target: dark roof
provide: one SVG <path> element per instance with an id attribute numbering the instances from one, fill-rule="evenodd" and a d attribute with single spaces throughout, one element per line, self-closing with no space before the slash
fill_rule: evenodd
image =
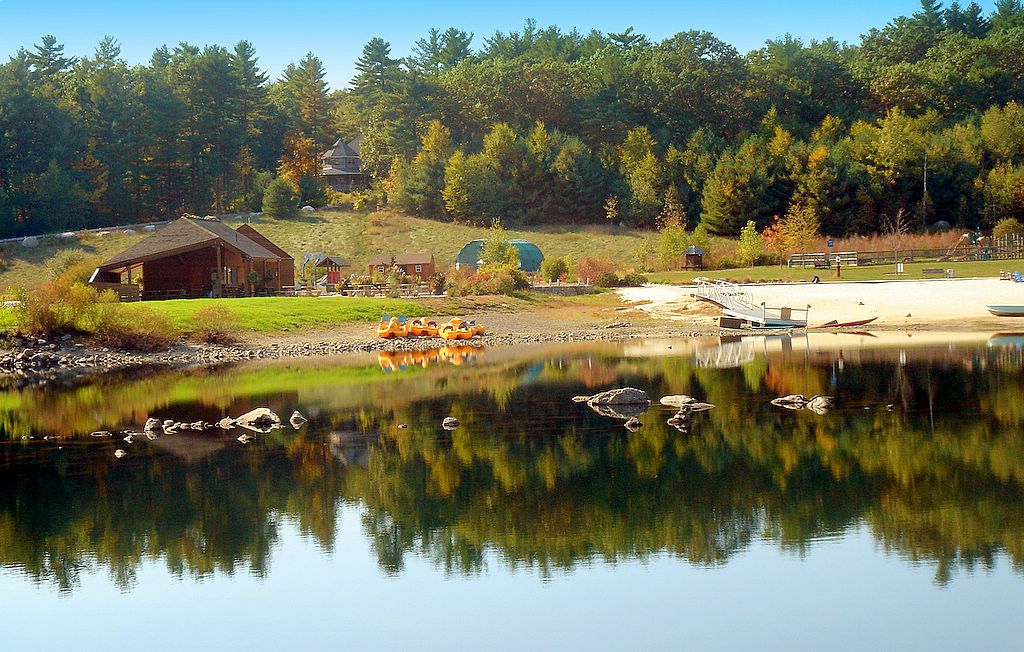
<path id="1" fill-rule="evenodd" d="M 328 266 L 348 267 L 351 266 L 350 262 L 338 256 L 330 255 L 323 255 L 317 258 L 315 265 L 319 267 Z"/>
<path id="2" fill-rule="evenodd" d="M 218 220 L 183 217 L 167 225 L 158 231 L 100 265 L 99 269 L 114 269 L 120 266 L 131 265 L 150 260 L 205 247 L 220 241 L 250 258 L 265 259 L 279 259 L 279 256 Z"/>
<path id="3" fill-rule="evenodd" d="M 362 136 L 360 135 L 347 143 L 340 139 L 335 142 L 332 147 L 322 154 L 321 158 L 342 157 L 359 157 L 360 153 Z"/>
<path id="4" fill-rule="evenodd" d="M 413 253 L 409 254 L 401 254 L 393 256 L 395 265 L 402 265 L 429 264 L 433 262 L 433 258 L 432 254 L 426 253 Z M 392 261 L 392 255 L 388 254 L 380 254 L 370 258 L 368 262 L 371 266 L 389 265 Z"/>
<path id="5" fill-rule="evenodd" d="M 293 259 L 292 256 L 271 241 L 249 224 L 243 224 L 236 228 L 237 232 L 241 233 L 259 245 L 283 259 Z"/>
<path id="6" fill-rule="evenodd" d="M 703 250 L 698 247 L 692 245 L 686 249 L 684 253 L 686 255 L 705 255 L 707 252 Z"/>

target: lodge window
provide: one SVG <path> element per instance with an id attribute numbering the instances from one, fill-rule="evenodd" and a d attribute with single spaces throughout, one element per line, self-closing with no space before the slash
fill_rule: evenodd
<path id="1" fill-rule="evenodd" d="M 229 285 L 233 285 L 237 284 L 238 280 L 238 272 L 237 268 L 231 267 L 223 267 L 223 283 Z"/>
<path id="2" fill-rule="evenodd" d="M 379 267 L 378 265 L 377 271 L 382 274 L 385 273 L 385 266 L 381 265 Z"/>
<path id="3" fill-rule="evenodd" d="M 415 265 L 415 272 L 417 273 L 421 273 L 422 271 L 422 265 Z"/>

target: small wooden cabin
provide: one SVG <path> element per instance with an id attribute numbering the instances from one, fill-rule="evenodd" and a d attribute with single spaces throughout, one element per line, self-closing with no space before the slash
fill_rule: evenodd
<path id="1" fill-rule="evenodd" d="M 343 275 L 347 275 L 352 266 L 350 262 L 338 256 L 330 255 L 323 255 L 316 260 L 314 264 L 318 274 L 325 271 L 327 278 L 326 283 L 336 285 L 341 283 L 343 279 Z"/>
<path id="2" fill-rule="evenodd" d="M 369 261 L 369 275 L 389 273 L 393 266 L 397 266 L 405 276 L 427 279 L 435 273 L 436 267 L 433 255 L 428 253 L 413 253 L 394 256 L 382 254 L 372 257 Z"/>
<path id="3" fill-rule="evenodd" d="M 702 257 L 707 253 L 698 247 L 692 245 L 684 251 L 684 264 L 683 269 L 705 269 L 705 264 Z"/>
<path id="4" fill-rule="evenodd" d="M 121 290 L 129 286 L 137 286 L 137 274 L 142 273 L 141 299 L 243 296 L 279 293 L 294 286 L 294 261 L 289 255 L 248 225 L 243 225 L 236 230 L 214 218 L 183 217 L 173 222 L 97 267 L 89 282 L 96 287 L 113 289 L 124 295 Z"/>

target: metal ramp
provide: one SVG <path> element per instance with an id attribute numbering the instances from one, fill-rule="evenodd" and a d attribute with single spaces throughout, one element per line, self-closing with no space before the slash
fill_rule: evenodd
<path id="1" fill-rule="evenodd" d="M 751 293 L 737 284 L 715 279 L 696 278 L 697 288 L 693 295 L 697 299 L 712 303 L 720 307 L 725 315 L 737 319 L 753 328 L 803 328 L 807 326 L 807 309 L 801 309 L 785 307 L 773 308 L 768 307 L 763 303 L 755 304 Z M 798 318 L 798 313 L 803 313 L 803 319 Z"/>

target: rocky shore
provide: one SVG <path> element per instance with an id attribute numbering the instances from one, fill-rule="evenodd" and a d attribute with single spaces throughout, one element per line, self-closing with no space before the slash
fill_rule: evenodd
<path id="1" fill-rule="evenodd" d="M 299 341 L 280 341 L 222 346 L 182 342 L 167 351 L 140 353 L 93 346 L 67 338 L 52 340 L 16 337 L 4 342 L 0 352 L 0 385 L 11 387 L 53 384 L 70 384 L 93 376 L 136 369 L 205 367 L 249 361 L 315 357 L 365 352 L 426 350 L 452 344 L 476 346 L 510 346 L 543 343 L 629 340 L 652 337 L 713 335 L 718 332 L 697 332 L 675 329 L 652 333 L 650 328 L 637 327 L 624 321 L 596 325 L 520 333 L 489 333 L 472 339 L 452 342 L 435 338 L 407 338 L 386 340 L 370 336 L 343 335 L 339 337 L 326 334 L 319 338 L 312 334 Z"/>

